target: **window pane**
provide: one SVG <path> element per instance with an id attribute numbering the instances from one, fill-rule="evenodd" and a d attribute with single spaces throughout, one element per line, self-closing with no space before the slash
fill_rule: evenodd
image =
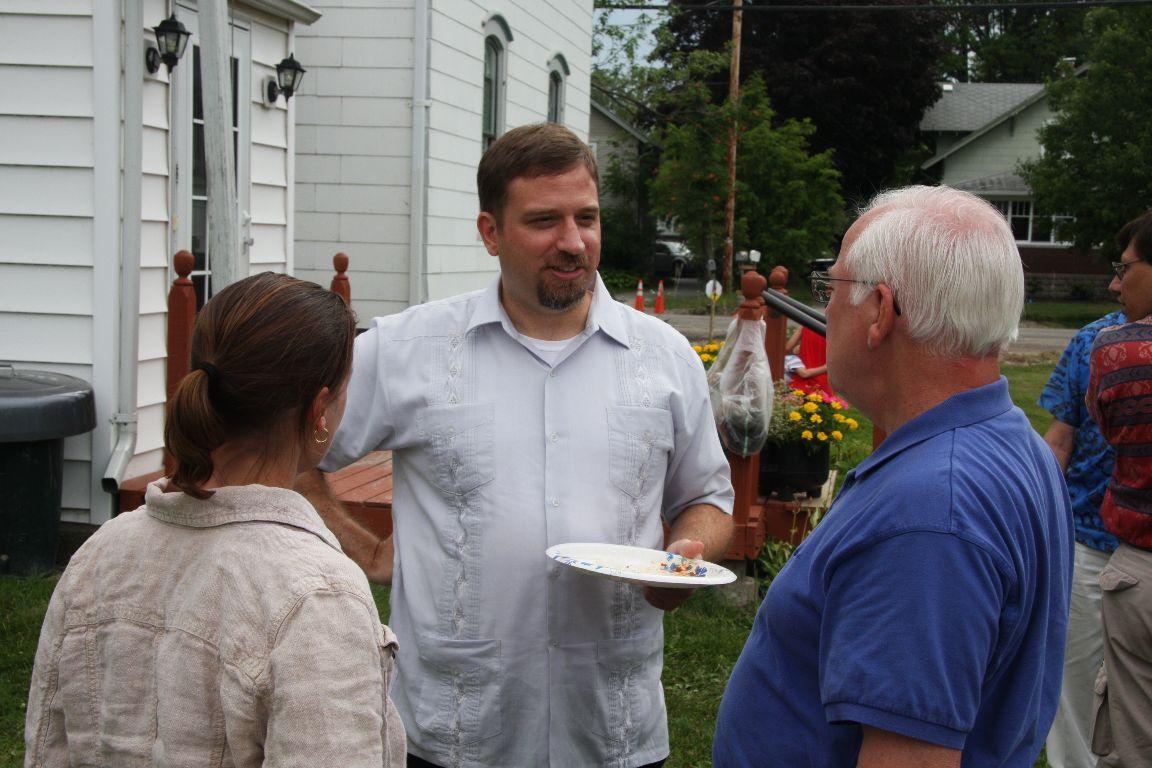
<path id="1" fill-rule="evenodd" d="M 1010 221 L 1012 231 L 1015 240 L 1020 241 L 1029 241 L 1029 220 L 1027 217 L 1013 216 Z"/>
<path id="2" fill-rule="evenodd" d="M 488 37 L 485 43 L 484 83 L 483 92 L 482 134 L 483 142 L 485 148 L 496 138 L 497 129 L 499 94 L 500 61 L 501 49 L 495 38 Z"/>
<path id="3" fill-rule="evenodd" d="M 192 127 L 193 140 L 192 171 L 192 195 L 202 197 L 207 195 L 206 170 L 206 158 L 204 140 L 204 127 L 202 123 L 194 123 Z"/>
<path id="4" fill-rule="evenodd" d="M 560 95 L 562 82 L 559 73 L 551 72 L 549 78 L 548 105 L 548 121 L 553 122 L 558 122 L 560 117 Z"/>
<path id="5" fill-rule="evenodd" d="M 193 83 L 193 119 L 203 120 L 203 104 L 200 55 L 200 46 L 194 46 L 193 51 L 193 69 L 192 73 Z"/>
<path id="6" fill-rule="evenodd" d="M 1038 215 L 1033 218 L 1032 227 L 1031 239 L 1036 242 L 1050 242 L 1052 238 L 1052 217 L 1044 215 Z"/>
<path id="7" fill-rule="evenodd" d="M 209 289 L 209 275 L 201 274 L 189 276 L 194 286 L 196 297 L 196 303 L 197 311 L 202 309 L 207 300 Z"/>
<path id="8" fill-rule="evenodd" d="M 207 252 L 207 236 L 206 200 L 194 200 L 192 204 L 191 241 L 191 250 L 194 257 L 193 271 L 201 271 L 208 269 Z"/>
<path id="9" fill-rule="evenodd" d="M 232 102 L 232 124 L 233 128 L 238 128 L 238 114 L 239 110 L 238 103 L 238 60 L 235 58 L 230 58 Z"/>

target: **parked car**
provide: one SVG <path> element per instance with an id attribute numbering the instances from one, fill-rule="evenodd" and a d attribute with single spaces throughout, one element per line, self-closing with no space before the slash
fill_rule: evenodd
<path id="1" fill-rule="evenodd" d="M 695 255 L 683 242 L 665 239 L 660 239 L 653 242 L 652 257 L 652 274 L 657 277 L 665 277 L 669 276 L 678 278 L 691 272 L 695 265 Z"/>

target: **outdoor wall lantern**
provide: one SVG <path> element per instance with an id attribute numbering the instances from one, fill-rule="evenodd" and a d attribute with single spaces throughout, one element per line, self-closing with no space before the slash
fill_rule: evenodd
<path id="1" fill-rule="evenodd" d="M 286 103 L 298 90 L 302 79 L 306 71 L 290 52 L 289 56 L 276 65 L 276 79 L 269 78 L 266 87 L 266 100 L 269 105 L 274 104 L 281 92 L 285 96 Z"/>
<path id="2" fill-rule="evenodd" d="M 170 74 L 182 56 L 191 34 L 174 14 L 153 28 L 157 45 L 148 47 L 145 54 L 146 66 L 149 73 L 156 74 L 162 61 Z"/>

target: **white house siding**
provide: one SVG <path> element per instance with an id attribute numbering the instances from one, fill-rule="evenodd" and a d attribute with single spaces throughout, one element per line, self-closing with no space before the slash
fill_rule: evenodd
<path id="1" fill-rule="evenodd" d="M 301 94 L 296 98 L 296 275 L 327 286 L 332 277 L 332 258 L 337 251 L 348 253 L 354 306 L 364 324 L 373 316 L 407 307 L 407 288 L 413 39 L 413 3 L 382 0 L 321 0 L 310 4 L 324 15 L 314 25 L 297 30 L 296 55 L 307 69 Z"/>
<path id="2" fill-rule="evenodd" d="M 101 523 L 110 517 L 113 501 L 99 486 L 115 438 L 108 420 L 117 407 L 121 171 L 122 25 L 120 4 L 94 0 L 0 0 L 0 195 L 0 360 L 22 367 L 71 374 L 94 384 L 98 425 L 92 433 L 65 439 L 62 517 L 66 521 Z M 172 277 L 171 256 L 183 234 L 170 227 L 172 134 L 169 77 L 164 68 L 143 78 L 143 109 L 139 335 L 137 380 L 138 440 L 128 477 L 157 470 L 161 465 L 166 353 L 166 299 Z M 260 86 L 291 48 L 290 23 L 237 3 L 232 13 L 251 33 L 249 172 L 253 244 L 250 257 L 254 270 L 291 270 L 292 176 L 288 159 L 292 138 L 283 100 L 272 109 L 262 106 Z M 143 0 L 142 36 L 151 43 L 151 29 L 170 13 L 168 0 Z M 172 74 L 187 77 L 187 58 Z M 180 4 L 178 16 L 194 4 Z"/>
<path id="3" fill-rule="evenodd" d="M 1014 117 L 1003 122 L 959 149 L 944 160 L 942 183 L 951 185 L 982 178 L 1008 170 L 1014 170 L 1019 161 L 1035 157 L 1038 147 L 1035 132 L 1053 117 L 1045 99 L 1041 99 Z"/>
<path id="4" fill-rule="evenodd" d="M 364 0 L 313 2 L 324 18 L 298 34 L 297 56 L 310 69 L 297 107 L 296 246 L 297 274 L 323 283 L 330 279 L 332 254 L 342 251 L 349 255 L 353 303 L 363 325 L 372 316 L 398 311 L 409 305 L 411 137 L 415 14 L 413 3 Z M 486 253 L 476 233 L 475 171 L 481 155 L 481 111 L 485 22 L 496 12 L 508 23 L 514 40 L 508 45 L 505 127 L 543 120 L 547 113 L 548 62 L 561 53 L 571 69 L 565 88 L 564 122 L 584 137 L 588 128 L 592 0 L 524 0 L 498 5 L 467 0 L 429 0 L 428 33 L 428 83 L 431 106 L 428 115 L 424 228 L 427 294 L 432 299 L 483 286 L 497 272 L 497 261 Z"/>
<path id="5" fill-rule="evenodd" d="M 0 359 L 21 368 L 55 371 L 93 382 L 97 364 L 94 354 L 96 268 L 94 258 L 94 170 L 99 150 L 95 143 L 93 92 L 95 25 L 91 0 L 8 0 L 0 3 L 0 177 Z M 65 439 L 63 506 L 65 519 L 86 519 L 93 492 L 89 469 L 93 451 L 91 434 Z"/>

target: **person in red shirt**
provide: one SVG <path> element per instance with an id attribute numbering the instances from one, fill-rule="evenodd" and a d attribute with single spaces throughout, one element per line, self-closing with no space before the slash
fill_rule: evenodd
<path id="1" fill-rule="evenodd" d="M 836 396 L 827 376 L 826 351 L 826 341 L 825 337 L 806 328 L 800 328 L 789 339 L 786 346 L 786 353 L 797 353 L 803 366 L 792 370 L 791 386 L 806 393 L 819 392 L 829 400 Z"/>
<path id="2" fill-rule="evenodd" d="M 1117 293 L 1130 323 L 1103 330 L 1096 338 L 1091 357 L 1091 373 L 1086 403 L 1106 440 L 1116 448 L 1116 463 L 1100 512 L 1105 527 L 1122 541 L 1100 575 L 1102 620 L 1106 641 L 1103 669 L 1097 680 L 1098 712 L 1093 731 L 1092 751 L 1102 756 L 1099 766 L 1146 766 L 1152 751 L 1152 613 L 1152 262 L 1152 210 L 1126 224 L 1117 237 L 1122 259 L 1112 264 L 1116 274 L 1108 288 Z"/>

